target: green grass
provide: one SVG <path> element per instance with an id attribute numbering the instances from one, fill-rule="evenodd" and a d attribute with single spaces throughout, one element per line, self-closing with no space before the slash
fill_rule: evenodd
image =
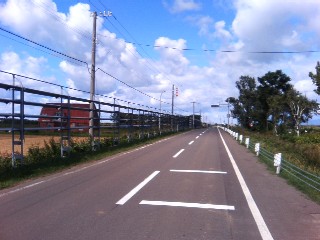
<path id="1" fill-rule="evenodd" d="M 233 129 L 238 133 L 250 138 L 250 143 L 260 143 L 261 147 L 266 151 L 273 154 L 281 152 L 282 154 L 282 158 L 298 167 L 315 175 L 320 177 L 320 145 L 313 142 L 318 140 L 317 133 L 305 134 L 300 137 L 290 136 L 275 136 L 271 133 L 267 132 L 267 133 L 250 132 L 243 129 Z M 282 169 L 279 176 L 284 178 L 290 184 L 314 201 L 320 204 L 320 192 L 304 183 L 283 169 Z M 265 157 L 263 153 L 259 155 L 259 160 L 267 165 L 270 171 L 275 174 L 275 168 L 273 165 L 273 158 Z"/>
<path id="2" fill-rule="evenodd" d="M 24 164 L 15 168 L 11 168 L 11 158 L 7 157 L 0 157 L 0 189 L 11 187 L 23 181 L 58 172 L 62 170 L 67 169 L 79 164 L 100 160 L 107 157 L 139 147 L 144 145 L 149 144 L 177 133 L 168 133 L 148 139 L 146 138 L 139 140 L 140 139 L 135 139 L 130 142 L 125 138 L 120 139 L 120 143 L 116 146 L 113 146 L 111 142 L 105 141 L 102 145 L 100 150 L 96 151 L 92 151 L 90 142 L 86 140 L 79 142 L 73 144 L 73 149 L 68 157 L 61 158 L 60 153 L 60 147 L 59 143 L 54 142 L 53 139 L 46 143 L 45 147 L 43 148 L 36 147 L 32 149 L 29 149 L 29 154 L 24 160 Z"/>

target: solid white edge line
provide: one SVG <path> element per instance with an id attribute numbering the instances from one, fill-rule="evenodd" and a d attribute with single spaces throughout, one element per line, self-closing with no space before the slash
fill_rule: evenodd
<path id="1" fill-rule="evenodd" d="M 194 142 L 195 141 L 191 141 L 190 143 L 189 141 L 189 145 L 193 144 Z"/>
<path id="2" fill-rule="evenodd" d="M 192 208 L 212 209 L 223 210 L 235 210 L 234 206 L 222 205 L 205 204 L 195 203 L 174 202 L 158 201 L 153 201 L 143 200 L 138 204 L 144 205 L 163 206 L 183 207 Z"/>
<path id="3" fill-rule="evenodd" d="M 131 198 L 140 190 L 149 182 L 159 173 L 161 172 L 159 171 L 155 171 L 148 177 L 138 185 L 122 198 L 115 204 L 122 205 L 123 205 Z"/>
<path id="4" fill-rule="evenodd" d="M 180 151 L 176 153 L 173 157 L 174 158 L 178 157 L 185 149 L 181 149 Z"/>
<path id="5" fill-rule="evenodd" d="M 246 199 L 249 206 L 251 212 L 259 230 L 261 236 L 263 240 L 273 240 L 273 238 L 261 214 L 251 194 L 249 189 L 246 184 L 244 179 L 234 159 L 219 129 L 217 127 L 220 136 L 228 155 L 233 167 Z"/>
<path id="6" fill-rule="evenodd" d="M 174 170 L 170 170 L 170 172 L 175 172 L 190 173 L 202 173 L 217 174 L 227 174 L 227 172 L 219 171 L 211 171 L 195 170 L 176 170 L 172 169 Z"/>

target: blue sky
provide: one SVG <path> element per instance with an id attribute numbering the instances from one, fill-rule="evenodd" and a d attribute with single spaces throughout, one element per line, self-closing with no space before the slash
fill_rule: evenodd
<path id="1" fill-rule="evenodd" d="M 107 18 L 99 17 L 97 28 L 97 67 L 120 80 L 159 100 L 161 92 L 166 91 L 161 99 L 170 104 L 172 83 L 179 88 L 179 96 L 175 99 L 176 105 L 175 113 L 192 114 L 192 102 L 196 101 L 196 112 L 201 112 L 205 119 L 211 122 L 226 122 L 226 108 L 212 109 L 210 105 L 222 102 L 229 96 L 237 97 L 238 93 L 235 84 L 241 75 L 260 77 L 269 71 L 283 70 L 291 78 L 295 88 L 310 98 L 320 101 L 320 97 L 313 92 L 315 87 L 308 75 L 310 71 L 315 71 L 316 62 L 320 60 L 320 53 L 303 53 L 310 50 L 320 50 L 320 5 L 317 0 L 282 0 L 154 0 L 150 1 L 140 0 L 87 0 L 81 1 L 67 0 L 0 0 L 0 27 L 85 62 L 90 66 L 92 25 L 91 12 L 111 11 L 113 15 Z M 70 87 L 89 91 L 90 76 L 86 64 L 75 64 L 64 58 L 57 58 L 45 52 L 38 46 L 29 43 L 0 30 L 0 69 L 6 71 L 29 76 Z M 160 102 L 147 97 L 108 76 L 101 71 L 97 71 L 96 80 L 97 93 L 157 108 Z M 303 51 L 298 54 L 254 54 L 249 51 Z M 24 85 L 41 89 L 49 88 L 34 82 L 22 80 Z M 65 89 L 70 94 L 86 98 L 85 94 Z M 0 74 L 0 82 L 12 81 L 4 74 Z M 163 109 L 170 111 L 172 106 L 163 103 Z M 319 117 L 315 117 L 310 123 L 320 124 Z M 225 53 L 224 50 L 235 50 L 235 53 Z M 193 49 L 186 51 L 178 50 L 186 48 Z M 110 99 L 100 97 L 104 102 Z M 51 99 L 42 99 L 42 101 L 51 101 Z M 208 49 L 217 51 L 203 51 Z"/>

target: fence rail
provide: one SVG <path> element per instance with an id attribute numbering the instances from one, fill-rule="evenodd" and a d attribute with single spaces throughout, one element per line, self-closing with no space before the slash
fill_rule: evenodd
<path id="1" fill-rule="evenodd" d="M 264 159 L 268 161 L 276 167 L 276 173 L 281 175 L 281 172 L 285 172 L 292 176 L 295 180 L 319 192 L 320 192 L 320 176 L 309 172 L 305 170 L 300 168 L 292 163 L 286 160 L 282 157 L 281 153 L 274 154 L 263 148 L 257 148 L 257 144 L 261 145 L 256 142 L 251 141 L 249 137 L 247 137 L 244 142 L 245 146 L 250 150 L 260 156 Z M 239 134 L 235 132 L 230 129 L 222 127 L 222 129 L 227 132 L 231 135 L 238 141 L 243 145 L 243 140 L 244 136 Z"/>
<path id="2" fill-rule="evenodd" d="M 0 123 L 0 133 L 7 133 L 11 134 L 11 141 L 12 165 L 15 166 L 19 163 L 23 163 L 24 151 L 25 134 L 29 132 L 36 132 L 40 133 L 51 132 L 56 132 L 60 135 L 61 151 L 61 156 L 64 156 L 70 149 L 70 145 L 71 135 L 80 132 L 94 132 L 91 136 L 93 150 L 98 149 L 101 136 L 106 136 L 112 138 L 112 142 L 117 143 L 122 136 L 126 136 L 129 142 L 136 136 L 140 138 L 150 137 L 156 135 L 160 135 L 164 132 L 185 130 L 190 127 L 190 116 L 174 115 L 143 108 L 126 106 L 114 103 L 109 103 L 101 101 L 91 101 L 84 98 L 74 97 L 67 95 L 54 93 L 47 91 L 37 90 L 9 84 L 0 83 Z M 33 122 L 32 126 L 27 124 Z M 93 124 L 88 123 L 93 120 Z"/>

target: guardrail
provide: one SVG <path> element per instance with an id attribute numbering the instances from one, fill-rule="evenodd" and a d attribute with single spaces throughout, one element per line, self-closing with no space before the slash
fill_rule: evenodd
<path id="1" fill-rule="evenodd" d="M 224 127 L 220 127 L 227 132 L 241 144 L 246 146 L 246 147 L 257 155 L 270 162 L 276 169 L 276 174 L 281 174 L 282 170 L 292 176 L 295 180 L 299 181 L 320 193 L 320 176 L 314 174 L 302 169 L 288 161 L 283 158 L 282 153 L 272 153 L 263 148 L 261 148 L 260 143 L 252 141 L 249 137 L 245 137 L 236 132 L 235 132 L 230 129 Z"/>

